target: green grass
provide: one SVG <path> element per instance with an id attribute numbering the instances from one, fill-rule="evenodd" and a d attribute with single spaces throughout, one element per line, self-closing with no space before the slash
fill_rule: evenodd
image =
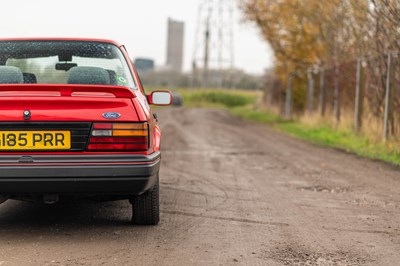
<path id="1" fill-rule="evenodd" d="M 288 121 L 269 111 L 265 110 L 258 110 L 254 107 L 257 99 L 261 97 L 260 92 L 213 90 L 179 90 L 183 97 L 185 106 L 192 107 L 214 107 L 227 109 L 234 115 L 244 119 L 269 125 L 277 130 L 298 138 L 320 145 L 334 148 L 338 148 L 367 158 L 381 160 L 395 164 L 400 165 L 400 146 L 398 142 L 389 142 L 385 144 L 380 142 L 372 141 L 365 137 L 357 135 L 351 131 L 337 130 L 327 125 L 310 126 L 296 120 L 292 121 Z"/>
<path id="2" fill-rule="evenodd" d="M 223 107 L 232 108 L 240 106 L 244 106 L 253 104 L 256 100 L 260 93 L 249 91 L 251 92 L 234 90 L 230 91 L 222 90 L 177 90 L 183 97 L 185 106 L 196 107 Z"/>
<path id="3" fill-rule="evenodd" d="M 306 125 L 298 121 L 287 121 L 269 111 L 261 110 L 256 110 L 250 107 L 241 108 L 228 109 L 231 113 L 244 119 L 269 125 L 277 130 L 298 138 L 320 145 L 344 150 L 367 158 L 381 160 L 399 165 L 400 165 L 400 147 L 399 143 L 393 142 L 383 143 L 379 143 L 372 141 L 365 137 L 357 135 L 351 131 L 338 130 L 326 125 L 312 126 Z"/>
<path id="4" fill-rule="evenodd" d="M 242 107 L 232 108 L 228 110 L 234 115 L 242 118 L 248 120 L 267 124 L 274 125 L 272 124 L 282 123 L 285 121 L 279 117 L 281 116 L 276 115 L 271 112 L 256 110 L 251 106 L 245 106 L 247 107 Z"/>
<path id="5" fill-rule="evenodd" d="M 336 130 L 328 126 L 320 126 L 312 127 L 306 126 L 297 122 L 291 122 L 293 123 L 280 124 L 275 126 L 276 128 L 293 136 L 321 145 L 341 149 L 358 155 L 364 157 L 381 160 L 400 165 L 400 154 L 398 150 L 390 148 L 391 144 L 387 144 L 372 142 L 365 137 L 356 135 L 356 134 L 350 131 Z"/>

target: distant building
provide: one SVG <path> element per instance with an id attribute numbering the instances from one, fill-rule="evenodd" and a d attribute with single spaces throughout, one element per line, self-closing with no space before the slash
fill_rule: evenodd
<path id="1" fill-rule="evenodd" d="M 150 59 L 142 58 L 136 58 L 134 62 L 134 65 L 136 70 L 141 72 L 145 72 L 154 70 L 155 64 L 154 65 L 154 60 Z"/>
<path id="2" fill-rule="evenodd" d="M 167 65 L 170 69 L 178 72 L 182 72 L 183 61 L 184 41 L 184 23 L 182 22 L 176 21 L 169 18 L 168 21 L 168 26 L 167 49 Z"/>

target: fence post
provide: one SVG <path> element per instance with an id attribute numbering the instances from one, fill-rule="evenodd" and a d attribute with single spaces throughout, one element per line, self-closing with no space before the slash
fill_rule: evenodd
<path id="1" fill-rule="evenodd" d="M 313 100 L 314 102 L 314 82 L 312 69 L 308 69 L 307 73 L 308 81 L 308 90 L 307 105 L 307 109 L 309 114 L 311 115 L 313 111 L 314 107 Z"/>
<path id="2" fill-rule="evenodd" d="M 361 77 L 362 59 L 358 58 L 360 59 L 357 59 L 356 82 L 355 104 L 355 109 L 354 126 L 356 133 L 359 133 L 361 129 L 362 125 L 362 108 L 363 100 L 361 88 Z"/>
<path id="3" fill-rule="evenodd" d="M 322 117 L 325 116 L 326 104 L 326 97 L 325 78 L 325 69 L 322 67 L 321 67 L 319 72 L 320 72 L 320 84 L 319 103 L 319 110 L 320 114 Z"/>
<path id="4" fill-rule="evenodd" d="M 385 105 L 384 122 L 384 141 L 387 141 L 389 133 L 389 118 L 390 106 L 390 102 L 391 92 L 390 94 L 391 86 L 391 64 L 392 56 L 390 51 L 389 50 L 387 57 L 387 72 L 385 101 Z"/>
<path id="5" fill-rule="evenodd" d="M 334 68 L 335 68 L 334 71 L 334 113 L 336 122 L 336 126 L 338 126 L 340 122 L 340 115 L 341 117 L 340 107 L 341 103 L 340 102 L 340 83 L 339 78 L 340 80 L 340 74 L 339 65 L 336 61 Z"/>
<path id="6" fill-rule="evenodd" d="M 285 111 L 285 118 L 287 119 L 291 119 L 292 115 L 292 81 L 294 73 L 292 71 L 288 76 L 286 94 Z"/>

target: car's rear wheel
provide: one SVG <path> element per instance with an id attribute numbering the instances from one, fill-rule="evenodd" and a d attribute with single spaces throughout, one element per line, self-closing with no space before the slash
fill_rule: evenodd
<path id="1" fill-rule="evenodd" d="M 160 222 L 159 199 L 159 179 L 157 175 L 157 180 L 155 185 L 149 192 L 139 196 L 133 198 L 131 201 L 133 209 L 132 222 L 133 224 L 142 225 L 156 225 Z"/>

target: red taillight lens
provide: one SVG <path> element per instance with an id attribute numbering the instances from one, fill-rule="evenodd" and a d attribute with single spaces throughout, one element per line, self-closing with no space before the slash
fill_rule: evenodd
<path id="1" fill-rule="evenodd" d="M 114 128 L 113 127 L 113 124 L 97 123 L 99 124 L 94 124 L 94 127 L 92 128 L 97 129 L 101 129 L 105 130 Z"/>
<path id="2" fill-rule="evenodd" d="M 88 150 L 107 151 L 144 151 L 148 149 L 149 144 L 148 137 L 149 133 L 148 124 L 144 123 L 139 124 L 129 123 L 115 123 L 111 124 L 99 123 L 95 123 L 92 130 L 91 135 L 89 139 Z"/>
<path id="3" fill-rule="evenodd" d="M 116 144 L 124 142 L 124 143 L 129 142 L 135 143 L 142 142 L 147 142 L 147 138 L 143 137 L 136 137 L 138 138 L 131 137 L 133 138 L 127 137 L 126 138 L 120 137 L 94 137 L 92 138 L 91 139 L 91 143 L 96 143 L 100 144 L 109 143 L 116 143 Z"/>

